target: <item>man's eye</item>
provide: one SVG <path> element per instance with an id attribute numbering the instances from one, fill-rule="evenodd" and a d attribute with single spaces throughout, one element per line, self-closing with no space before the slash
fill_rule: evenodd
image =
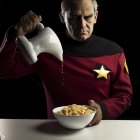
<path id="1" fill-rule="evenodd" d="M 68 20 L 71 21 L 74 19 L 71 17 L 69 17 Z"/>
<path id="2" fill-rule="evenodd" d="M 76 19 L 78 17 L 76 16 L 70 16 L 69 19 Z"/>
<path id="3" fill-rule="evenodd" d="M 92 16 L 86 16 L 84 17 L 86 20 L 91 19 Z"/>
<path id="4" fill-rule="evenodd" d="M 77 20 L 77 17 L 75 16 L 71 17 L 68 18 L 69 22 L 73 22 Z"/>
<path id="5" fill-rule="evenodd" d="M 88 17 L 84 17 L 85 19 L 89 19 L 91 17 L 86 16 Z"/>

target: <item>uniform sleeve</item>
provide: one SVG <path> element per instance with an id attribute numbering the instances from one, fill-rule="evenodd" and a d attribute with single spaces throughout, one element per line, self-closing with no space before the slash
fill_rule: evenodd
<path id="1" fill-rule="evenodd" d="M 29 65 L 18 49 L 16 45 L 16 35 L 14 27 L 10 27 L 5 34 L 5 35 L 0 47 L 0 79 L 11 79 L 16 78 L 27 75 L 31 74 L 35 72 L 35 64 L 33 65 Z"/>
<path id="2" fill-rule="evenodd" d="M 118 61 L 116 75 L 115 74 L 115 78 L 112 82 L 110 94 L 110 98 L 99 103 L 101 107 L 103 114 L 103 119 L 116 119 L 118 117 L 126 110 L 130 107 L 132 98 L 132 87 L 129 75 L 128 67 L 127 66 L 126 59 L 124 53 L 121 53 Z"/>

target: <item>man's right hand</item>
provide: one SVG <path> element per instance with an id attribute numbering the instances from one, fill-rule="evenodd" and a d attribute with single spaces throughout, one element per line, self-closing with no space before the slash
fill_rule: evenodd
<path id="1" fill-rule="evenodd" d="M 32 11 L 28 11 L 26 14 L 21 17 L 18 23 L 15 28 L 16 30 L 17 36 L 22 36 L 27 34 L 35 30 L 37 26 L 37 24 L 38 24 L 42 21 L 42 17 L 41 16 L 36 14 Z"/>

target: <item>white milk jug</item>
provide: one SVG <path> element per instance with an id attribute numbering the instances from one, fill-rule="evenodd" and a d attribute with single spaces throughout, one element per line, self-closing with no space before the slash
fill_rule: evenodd
<path id="1" fill-rule="evenodd" d="M 39 54 L 44 52 L 49 53 L 53 55 L 58 59 L 61 61 L 63 61 L 63 51 L 62 46 L 59 39 L 54 31 L 49 27 L 43 27 L 45 26 L 41 23 L 39 23 L 37 27 L 38 31 L 39 31 L 37 35 L 30 39 L 28 39 L 24 36 L 18 36 L 17 39 L 17 44 L 23 55 L 28 62 L 30 64 L 31 64 L 35 63 L 38 59 L 37 57 Z"/>

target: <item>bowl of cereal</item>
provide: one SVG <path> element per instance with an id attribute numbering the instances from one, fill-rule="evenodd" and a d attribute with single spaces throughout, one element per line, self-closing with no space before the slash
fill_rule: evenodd
<path id="1" fill-rule="evenodd" d="M 85 105 L 81 105 L 73 104 L 72 105 L 57 107 L 53 109 L 53 113 L 55 118 L 57 119 L 60 124 L 66 128 L 73 129 L 81 129 L 85 127 L 91 122 L 95 115 L 96 111 L 96 109 L 90 106 Z"/>

